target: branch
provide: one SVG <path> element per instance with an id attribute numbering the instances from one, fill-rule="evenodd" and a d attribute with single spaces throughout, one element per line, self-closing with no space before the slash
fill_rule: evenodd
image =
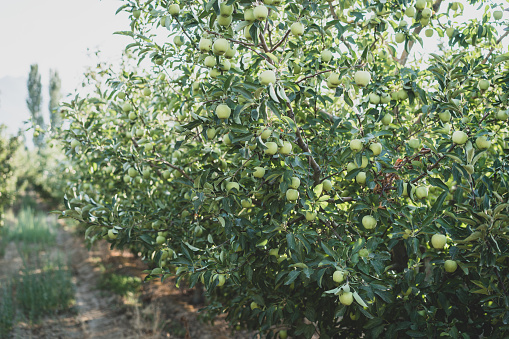
<path id="1" fill-rule="evenodd" d="M 280 41 L 275 45 L 271 48 L 269 52 L 271 52 L 271 53 L 275 51 L 288 37 L 290 32 L 290 30 L 287 30 L 287 31 Z"/>
<path id="2" fill-rule="evenodd" d="M 297 81 L 296 80 L 296 84 L 300 84 L 299 83 L 310 78 L 312 78 L 321 74 L 334 71 L 336 69 L 328 69 L 326 70 L 320 71 L 316 73 L 306 76 L 303 78 Z"/>
<path id="3" fill-rule="evenodd" d="M 194 182 L 194 180 L 182 169 L 177 166 L 172 164 L 167 161 L 162 159 L 163 158 L 161 154 L 157 153 L 154 154 L 160 159 L 157 159 L 157 160 L 166 165 L 172 168 L 177 170 L 185 177 L 189 180 Z"/>
<path id="4" fill-rule="evenodd" d="M 426 171 L 424 172 L 416 178 L 410 181 L 411 185 L 412 184 L 418 181 L 424 177 L 427 176 L 429 171 L 438 167 L 440 162 L 441 161 L 446 157 L 446 153 L 447 153 L 451 151 L 455 148 L 456 144 L 454 142 L 448 150 L 446 150 L 448 151 L 441 156 L 440 156 L 434 164 L 427 167 Z"/>
<path id="5" fill-rule="evenodd" d="M 486 63 L 491 55 L 492 55 L 495 49 L 496 44 L 497 46 L 508 34 L 509 36 L 509 31 L 506 31 L 496 42 L 495 46 L 493 46 L 490 50 L 486 57 L 485 57 L 481 63 L 482 64 L 486 64 Z"/>

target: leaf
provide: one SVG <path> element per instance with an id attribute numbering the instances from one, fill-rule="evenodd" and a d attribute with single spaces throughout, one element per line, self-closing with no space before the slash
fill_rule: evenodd
<path id="1" fill-rule="evenodd" d="M 356 290 L 355 292 L 354 290 L 353 295 L 353 296 L 357 302 L 358 303 L 363 307 L 368 307 L 368 306 L 364 301 L 359 295 Z"/>
<path id="2" fill-rule="evenodd" d="M 313 190 L 315 197 L 318 198 L 320 197 L 323 191 L 323 184 L 319 184 L 315 186 Z"/>
<path id="3" fill-rule="evenodd" d="M 279 100 L 276 94 L 272 83 L 271 83 L 268 85 L 269 89 L 269 94 L 272 100 L 278 103 L 279 103 Z"/>
<path id="4" fill-rule="evenodd" d="M 289 285 L 296 280 L 299 275 L 301 272 L 302 271 L 295 270 L 293 271 L 292 271 L 288 274 L 288 278 L 285 282 L 285 285 Z"/>

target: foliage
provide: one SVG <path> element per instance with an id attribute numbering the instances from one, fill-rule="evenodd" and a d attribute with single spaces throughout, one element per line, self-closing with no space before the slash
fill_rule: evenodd
<path id="1" fill-rule="evenodd" d="M 31 64 L 30 69 L 29 76 L 27 82 L 28 96 L 26 101 L 28 109 L 30 112 L 33 123 L 37 125 L 38 127 L 34 133 L 34 145 L 38 147 L 42 146 L 43 142 L 43 135 L 39 133 L 41 129 L 44 129 L 44 118 L 41 109 L 42 93 L 41 76 L 38 70 L 38 64 Z"/>
<path id="2" fill-rule="evenodd" d="M 403 11 L 414 5 L 407 1 L 361 2 L 267 1 L 268 19 L 250 20 L 251 1 L 181 1 L 180 10 L 168 1 L 126 2 L 120 9 L 132 13 L 132 29 L 117 33 L 134 38 L 127 47 L 138 63 L 153 62 L 150 72 L 127 68 L 116 73 L 102 66 L 95 75 L 86 77 L 95 92 L 65 104 L 69 128 L 62 131 L 74 173 L 62 216 L 88 223 L 87 239 L 109 238 L 113 247 L 130 248 L 158 266 L 150 272 L 152 277 L 177 275 L 177 282 L 193 286 L 201 280 L 212 300 L 207 309 L 213 313 L 226 312 L 229 321 L 273 337 L 277 328 L 286 328 L 291 336 L 350 337 L 503 337 L 509 334 L 508 204 L 509 140 L 506 114 L 509 88 L 508 55 L 501 52 L 499 28 L 506 24 L 491 17 L 498 4 L 472 0 L 483 8 L 478 17 L 454 26 L 452 20 L 463 13 L 464 3 L 418 2 L 415 16 L 404 18 Z M 419 62 L 410 53 L 424 27 L 440 37 L 441 47 Z M 435 248 L 429 241 L 436 232 L 447 236 L 445 248 Z M 459 267 L 453 272 L 444 271 L 444 261 L 453 259 Z M 226 39 L 230 51 L 223 55 L 219 39 Z M 359 71 L 367 71 L 371 79 L 362 83 Z M 401 45 L 392 41 L 396 33 L 403 33 Z M 363 222 L 364 216 L 373 216 L 377 224 Z M 332 279 L 335 271 L 342 272 L 339 284 Z M 208 46 L 218 41 L 215 55 Z M 218 105 L 227 118 L 217 117 Z"/>
<path id="3" fill-rule="evenodd" d="M 4 223 L 4 209 L 12 203 L 16 195 L 16 173 L 15 168 L 12 163 L 12 159 L 18 149 L 20 144 L 18 136 L 10 137 L 5 137 L 3 134 L 5 129 L 5 125 L 0 125 L 0 229 Z"/>
<path id="4" fill-rule="evenodd" d="M 57 127 L 61 125 L 61 114 L 58 108 L 61 97 L 61 81 L 57 70 L 50 70 L 49 94 L 50 102 L 49 100 L 50 123 L 53 128 Z"/>
<path id="5" fill-rule="evenodd" d="M 140 291 L 141 285 L 141 278 L 135 277 L 127 276 L 109 272 L 105 272 L 101 277 L 98 286 L 100 289 L 109 290 L 117 294 L 122 296 L 126 296 L 130 293 L 136 293 Z"/>

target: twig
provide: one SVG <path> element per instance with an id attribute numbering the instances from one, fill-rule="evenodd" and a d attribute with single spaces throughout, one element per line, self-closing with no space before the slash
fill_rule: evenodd
<path id="1" fill-rule="evenodd" d="M 495 49 L 496 44 L 497 46 L 508 34 L 509 36 L 509 31 L 506 31 L 496 42 L 495 46 L 493 46 L 490 50 L 486 57 L 485 57 L 481 63 L 481 64 L 485 64 L 488 60 L 490 56 L 491 56 Z"/>
<path id="2" fill-rule="evenodd" d="M 446 157 L 446 153 L 447 153 L 451 151 L 455 148 L 456 144 L 454 142 L 448 150 L 446 150 L 448 151 L 441 156 L 440 156 L 434 164 L 427 167 L 425 172 L 424 172 L 416 178 L 410 181 L 411 185 L 412 184 L 418 181 L 424 177 L 428 175 L 428 172 L 438 167 L 440 162 L 441 161 Z"/>

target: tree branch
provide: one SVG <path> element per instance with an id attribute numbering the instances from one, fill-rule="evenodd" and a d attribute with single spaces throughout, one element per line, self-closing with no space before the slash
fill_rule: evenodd
<path id="1" fill-rule="evenodd" d="M 486 57 L 485 57 L 481 63 L 482 64 L 486 64 L 486 63 L 491 55 L 492 55 L 495 49 L 496 44 L 497 46 L 508 34 L 509 36 L 509 31 L 506 31 L 496 42 L 495 46 L 493 46 L 490 50 Z"/>

